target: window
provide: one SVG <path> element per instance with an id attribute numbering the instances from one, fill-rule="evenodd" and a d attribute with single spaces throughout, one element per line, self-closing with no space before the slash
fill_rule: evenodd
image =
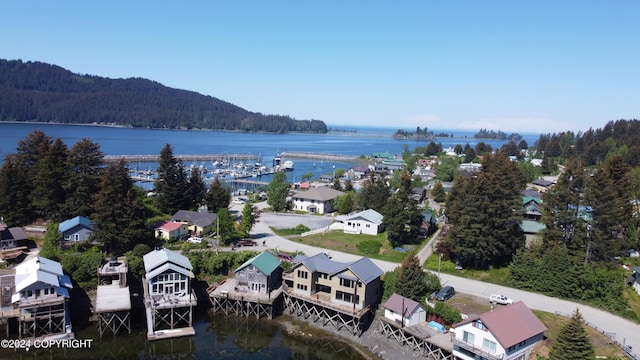
<path id="1" fill-rule="evenodd" d="M 487 330 L 486 326 L 479 320 L 473 323 L 474 327 L 478 328 L 482 330 Z"/>
<path id="2" fill-rule="evenodd" d="M 463 336 L 463 341 L 470 344 L 474 344 L 475 339 L 474 338 L 474 334 L 470 333 L 466 331 L 464 331 Z"/>
<path id="3" fill-rule="evenodd" d="M 306 279 L 308 278 L 308 272 L 307 272 L 303 270 L 298 270 L 297 275 L 299 278 Z"/>
<path id="4" fill-rule="evenodd" d="M 307 291 L 308 287 L 307 285 L 301 284 L 296 284 L 297 289 L 298 289 L 302 290 Z"/>
<path id="5" fill-rule="evenodd" d="M 486 349 L 490 350 L 493 353 L 497 352 L 496 351 L 496 342 L 492 341 L 488 339 L 484 338 L 483 341 L 483 348 Z"/>
<path id="6" fill-rule="evenodd" d="M 340 284 L 341 286 L 350 288 L 354 287 L 354 281 L 347 279 L 340 278 Z"/>

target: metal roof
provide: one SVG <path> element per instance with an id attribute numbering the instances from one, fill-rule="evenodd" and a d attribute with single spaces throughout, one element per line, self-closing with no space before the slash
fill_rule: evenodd
<path id="1" fill-rule="evenodd" d="M 343 192 L 324 186 L 319 187 L 315 187 L 308 190 L 298 192 L 292 196 L 295 199 L 308 200 L 325 201 L 334 199 L 339 196 L 344 194 Z"/>
<path id="2" fill-rule="evenodd" d="M 171 217 L 175 221 L 181 221 L 190 222 L 196 225 L 203 227 L 209 226 L 215 222 L 217 217 L 217 214 L 207 212 L 203 212 L 184 210 L 180 210 Z"/>
<path id="3" fill-rule="evenodd" d="M 422 307 L 419 303 L 411 299 L 402 296 L 394 292 L 384 304 L 383 307 L 392 311 L 397 314 L 400 314 L 406 316 L 413 314 L 418 307 Z"/>
<path id="4" fill-rule="evenodd" d="M 64 221 L 59 224 L 58 228 L 58 232 L 63 233 L 76 226 L 82 226 L 88 229 L 92 230 L 95 224 L 94 222 L 87 218 L 82 216 L 76 216 L 76 217 Z"/>
<path id="5" fill-rule="evenodd" d="M 338 217 L 338 220 L 344 221 L 361 219 L 369 222 L 375 224 L 380 225 L 383 220 L 383 215 L 372 209 L 368 209 L 363 211 L 349 215 L 343 216 Z"/>
<path id="6" fill-rule="evenodd" d="M 363 283 L 367 284 L 379 277 L 383 274 L 383 271 L 368 258 L 367 257 L 363 257 L 353 262 L 348 263 L 344 263 L 331 260 L 325 253 L 320 253 L 313 256 L 304 258 L 296 256 L 295 260 L 299 260 L 303 264 L 312 272 L 319 272 L 326 273 L 330 275 L 335 275 L 347 269 L 354 273 Z"/>
<path id="7" fill-rule="evenodd" d="M 243 269 L 249 265 L 253 265 L 261 272 L 266 275 L 272 274 L 274 270 L 280 266 L 280 261 L 275 258 L 271 253 L 265 251 L 250 259 L 244 263 L 234 271 L 238 272 Z"/>
<path id="8" fill-rule="evenodd" d="M 176 252 L 169 250 L 165 248 L 162 248 L 151 251 L 143 256 L 143 260 L 145 268 L 145 272 L 148 273 L 166 263 L 170 263 L 189 271 L 193 269 L 193 268 L 188 258 Z"/>

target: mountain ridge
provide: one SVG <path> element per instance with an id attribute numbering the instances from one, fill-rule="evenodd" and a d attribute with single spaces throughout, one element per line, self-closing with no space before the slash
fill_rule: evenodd
<path id="1" fill-rule="evenodd" d="M 284 133 L 297 132 L 326 133 L 328 128 L 322 120 L 298 120 L 284 115 L 267 115 L 246 110 L 238 106 L 211 96 L 200 94 L 194 91 L 171 88 L 152 80 L 136 77 L 121 79 L 115 79 L 92 75 L 77 74 L 56 65 L 39 62 L 0 59 L 0 121 L 13 121 L 22 122 L 31 121 L 78 124 L 97 124 L 152 128 L 179 129 L 197 129 Z"/>

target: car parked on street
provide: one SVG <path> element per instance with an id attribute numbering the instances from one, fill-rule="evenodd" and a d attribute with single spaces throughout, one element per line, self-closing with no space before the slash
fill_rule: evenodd
<path id="1" fill-rule="evenodd" d="M 513 303 L 513 299 L 509 298 L 506 296 L 499 294 L 491 294 L 489 299 L 491 303 L 493 303 L 505 305 L 511 304 Z"/>
<path id="2" fill-rule="evenodd" d="M 240 198 L 235 198 L 233 201 L 234 204 L 241 204 L 239 205 L 245 204 L 245 200 L 244 200 Z"/>
<path id="3" fill-rule="evenodd" d="M 202 238 L 200 237 L 189 237 L 187 240 L 187 242 L 194 243 L 200 243 L 202 242 Z"/>
<path id="4" fill-rule="evenodd" d="M 250 239 L 242 239 L 244 240 L 239 240 L 237 243 L 238 246 L 257 246 L 257 243 L 254 241 Z"/>
<path id="5" fill-rule="evenodd" d="M 449 299 L 455 295 L 455 289 L 451 286 L 446 286 L 442 288 L 441 288 L 435 296 L 435 299 L 441 301 L 445 301 Z"/>

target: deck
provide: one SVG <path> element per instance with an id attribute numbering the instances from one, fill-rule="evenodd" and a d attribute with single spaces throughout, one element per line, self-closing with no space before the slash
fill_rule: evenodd
<path id="1" fill-rule="evenodd" d="M 147 336 L 148 340 L 159 340 L 179 337 L 190 336 L 195 336 L 195 331 L 193 327 L 187 327 L 185 328 L 174 329 L 160 330 L 154 332 L 154 333 Z"/>
<path id="2" fill-rule="evenodd" d="M 283 291 L 283 287 L 281 286 L 277 289 L 272 290 L 271 293 L 264 293 L 247 291 L 243 291 L 239 289 L 236 290 L 236 282 L 234 278 L 228 279 L 223 283 L 218 285 L 216 288 L 209 292 L 209 297 L 224 297 L 233 300 L 242 300 L 257 303 L 272 303 L 277 298 L 278 298 Z"/>
<path id="3" fill-rule="evenodd" d="M 131 300 L 129 291 L 129 287 L 120 287 L 117 283 L 112 285 L 101 285 L 97 287 L 95 314 L 97 313 L 123 311 L 127 311 L 131 310 Z"/>

